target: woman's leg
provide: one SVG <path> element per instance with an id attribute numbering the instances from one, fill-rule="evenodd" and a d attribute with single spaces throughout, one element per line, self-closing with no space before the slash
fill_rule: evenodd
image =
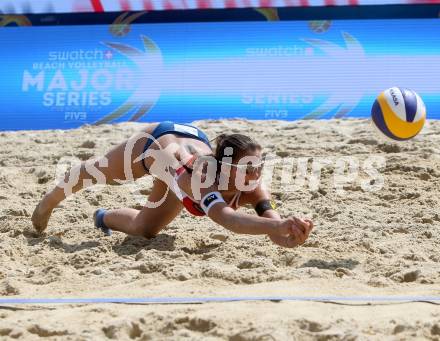
<path id="1" fill-rule="evenodd" d="M 169 191 L 167 185 L 162 181 L 156 178 L 153 187 L 152 191 L 148 199 L 151 204 L 157 203 L 164 200 L 158 207 L 145 207 L 140 210 L 125 208 L 110 210 L 105 213 L 104 219 L 104 223 L 108 228 L 128 234 L 133 235 L 143 236 L 147 238 L 152 238 L 175 218 L 183 208 L 182 204 L 173 192 Z M 166 196 L 165 200 L 162 199 Z"/>
<path id="2" fill-rule="evenodd" d="M 143 160 L 133 161 L 143 153 L 143 148 L 147 138 L 142 131 L 114 148 L 103 157 L 96 159 L 88 160 L 78 165 L 73 167 L 67 172 L 63 180 L 53 189 L 45 195 L 35 209 L 32 218 L 33 225 L 38 232 L 42 232 L 47 226 L 52 210 L 62 201 L 68 196 L 82 189 L 97 183 L 97 174 L 96 170 L 100 172 L 100 182 L 111 184 L 118 180 L 127 180 L 127 176 L 132 176 L 134 180 L 147 174 L 143 164 Z M 153 124 L 144 131 L 151 133 L 156 125 Z M 125 174 L 128 169 L 131 173 Z"/>

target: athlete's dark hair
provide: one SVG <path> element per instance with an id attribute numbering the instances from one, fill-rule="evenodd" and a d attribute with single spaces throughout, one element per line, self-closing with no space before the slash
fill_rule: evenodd
<path id="1" fill-rule="evenodd" d="M 215 157 L 219 162 L 225 155 L 225 148 L 232 148 L 232 155 L 230 154 L 230 150 L 226 150 L 226 156 L 232 156 L 233 160 L 237 160 L 237 157 L 240 157 L 247 153 L 247 152 L 262 149 L 260 144 L 255 141 L 249 137 L 245 135 L 239 134 L 221 134 L 215 139 L 216 143 Z"/>

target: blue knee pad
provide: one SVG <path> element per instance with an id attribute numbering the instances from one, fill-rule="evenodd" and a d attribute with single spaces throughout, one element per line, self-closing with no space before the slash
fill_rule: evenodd
<path id="1" fill-rule="evenodd" d="M 103 231 L 105 235 L 109 236 L 112 234 L 112 230 L 106 226 L 103 219 L 104 219 L 104 216 L 107 210 L 100 208 L 95 212 L 94 219 L 95 227 L 98 228 Z"/>

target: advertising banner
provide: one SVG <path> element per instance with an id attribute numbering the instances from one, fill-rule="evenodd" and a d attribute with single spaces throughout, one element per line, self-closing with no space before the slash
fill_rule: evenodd
<path id="1" fill-rule="evenodd" d="M 440 0 L 65 0 L 61 1 L 57 0 L 0 0 L 0 14 L 60 13 L 97 12 L 132 11 L 140 11 L 145 10 L 149 11 L 164 10 L 210 9 L 239 8 L 259 8 L 282 7 L 305 7 L 328 6 L 347 6 L 370 5 L 411 4 L 439 4 Z"/>
<path id="2" fill-rule="evenodd" d="M 0 27 L 1 56 L 0 65 L 2 80 L 0 84 L 0 130 L 28 129 L 71 128 L 86 124 L 96 124 L 126 121 L 156 121 L 169 120 L 189 122 L 194 120 L 243 117 L 249 119 L 294 119 L 346 117 L 368 117 L 375 98 L 382 90 L 394 86 L 412 89 L 421 95 L 426 104 L 428 118 L 440 118 L 440 27 L 437 19 L 409 20 L 364 20 L 273 22 L 246 22 L 112 25 L 37 27 Z"/>

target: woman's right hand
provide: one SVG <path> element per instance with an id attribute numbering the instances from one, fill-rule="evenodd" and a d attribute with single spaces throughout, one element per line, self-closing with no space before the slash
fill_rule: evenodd
<path id="1" fill-rule="evenodd" d="M 304 219 L 293 217 L 289 217 L 291 218 L 284 219 L 280 221 L 280 225 L 277 229 L 276 235 L 287 237 L 289 240 L 289 244 L 292 244 L 292 246 L 296 246 L 301 245 L 306 241 L 310 233 L 313 228 L 313 222 L 309 219 Z"/>

